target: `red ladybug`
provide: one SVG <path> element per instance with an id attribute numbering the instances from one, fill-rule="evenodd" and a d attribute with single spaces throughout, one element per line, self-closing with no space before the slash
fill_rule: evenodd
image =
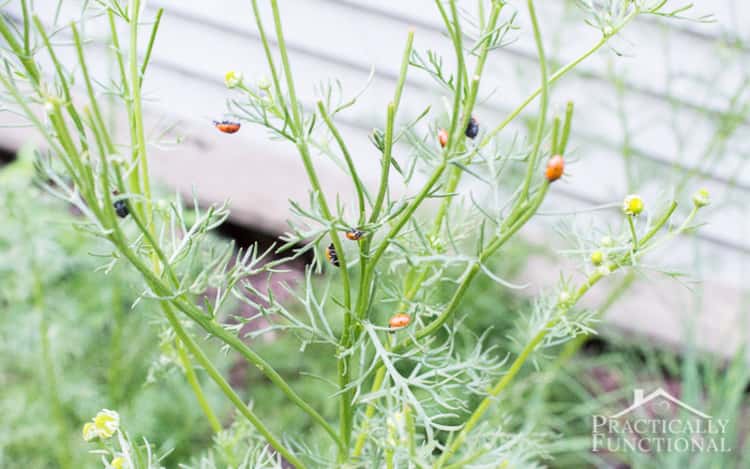
<path id="1" fill-rule="evenodd" d="M 215 127 L 220 131 L 224 133 L 233 134 L 240 130 L 241 124 L 238 122 L 224 120 L 222 121 L 214 121 Z"/>
<path id="2" fill-rule="evenodd" d="M 389 326 L 392 330 L 399 329 L 406 327 L 410 324 L 411 318 L 408 314 L 404 313 L 398 313 L 390 318 L 389 322 Z"/>
<path id="3" fill-rule="evenodd" d="M 336 267 L 340 267 L 340 263 L 333 243 L 332 243 L 326 248 L 325 253 L 326 259 L 333 265 Z"/>
<path id="4" fill-rule="evenodd" d="M 564 172 L 564 158 L 560 155 L 553 155 L 549 160 L 545 172 L 546 179 L 550 182 L 554 182 L 562 176 Z"/>
<path id="5" fill-rule="evenodd" d="M 447 145 L 448 141 L 448 134 L 446 130 L 445 129 L 441 129 L 438 133 L 438 139 L 440 144 L 443 148 Z"/>
<path id="6" fill-rule="evenodd" d="M 345 234 L 346 238 L 350 240 L 355 241 L 359 240 L 363 236 L 363 232 L 354 228 L 350 228 Z"/>

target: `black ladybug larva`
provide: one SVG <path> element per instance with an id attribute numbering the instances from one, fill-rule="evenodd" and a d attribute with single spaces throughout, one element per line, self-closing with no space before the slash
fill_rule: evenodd
<path id="1" fill-rule="evenodd" d="M 472 115 L 466 129 L 465 134 L 468 138 L 473 139 L 478 135 L 479 131 L 479 123 Z"/>
<path id="2" fill-rule="evenodd" d="M 120 218 L 124 218 L 128 216 L 129 214 L 129 210 L 125 201 L 123 200 L 117 200 L 113 205 L 116 213 Z"/>
<path id="3" fill-rule="evenodd" d="M 333 243 L 332 243 L 326 248 L 325 253 L 326 259 L 333 265 L 337 267 L 341 266 L 340 265 L 338 257 Z"/>
<path id="4" fill-rule="evenodd" d="M 353 241 L 357 241 L 357 240 L 361 239 L 364 233 L 361 231 L 354 228 L 350 228 L 345 234 L 346 238 Z"/>
<path id="5" fill-rule="evenodd" d="M 117 215 L 121 218 L 126 218 L 129 214 L 129 210 L 126 202 L 123 198 L 114 202 L 113 206 Z M 112 193 L 113 196 L 118 196 L 119 192 L 115 189 Z"/>

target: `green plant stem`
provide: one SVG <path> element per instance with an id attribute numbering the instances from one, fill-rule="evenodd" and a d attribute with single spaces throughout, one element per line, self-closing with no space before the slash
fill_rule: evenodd
<path id="1" fill-rule="evenodd" d="M 637 235 L 634 224 L 633 216 L 628 215 L 627 218 L 628 225 L 631 233 L 631 235 L 633 246 L 633 251 L 638 250 L 638 248 L 639 244 Z"/>
<path id="2" fill-rule="evenodd" d="M 550 378 L 552 378 L 557 370 L 560 370 L 578 351 L 587 339 L 591 337 L 591 333 L 584 333 L 577 336 L 572 340 L 566 343 L 551 369 Z M 596 310 L 596 315 L 602 318 L 609 309 L 629 288 L 635 279 L 635 275 L 631 270 L 611 291 L 601 306 Z"/>
<path id="3" fill-rule="evenodd" d="M 38 31 L 53 63 L 60 86 L 63 93 L 64 105 L 68 113 L 73 121 L 81 136 L 79 140 L 82 148 L 82 152 L 86 152 L 88 148 L 84 136 L 83 127 L 79 116 L 75 108 L 66 76 L 47 34 L 41 22 L 37 16 L 33 16 L 33 20 L 34 24 Z M 37 87 L 36 91 L 41 96 L 44 92 L 41 88 Z"/>
<path id="4" fill-rule="evenodd" d="M 129 57 L 130 89 L 129 97 L 132 101 L 132 123 L 134 127 L 133 140 L 134 155 L 139 171 L 139 188 L 145 199 L 145 207 L 143 211 L 146 217 L 147 225 L 151 227 L 153 220 L 151 190 L 149 178 L 148 160 L 143 118 L 141 92 L 141 78 L 138 57 L 138 26 L 141 4 L 141 0 L 132 0 L 129 5 L 129 16 L 130 36 Z"/>
<path id="5" fill-rule="evenodd" d="M 441 314 L 434 320 L 415 333 L 416 339 L 420 339 L 430 335 L 438 331 L 455 312 L 462 301 L 471 283 L 481 268 L 481 264 L 485 262 L 519 230 L 521 229 L 536 212 L 544 199 L 550 184 L 545 181 L 536 196 L 532 204 L 523 211 L 516 221 L 515 220 L 505 232 L 495 236 L 481 253 L 479 258 L 462 281 L 448 304 Z M 396 348 L 396 350 L 400 350 L 404 345 Z"/>
<path id="6" fill-rule="evenodd" d="M 459 128 L 459 122 L 461 119 L 461 105 L 463 100 L 464 86 L 464 79 L 466 75 L 463 51 L 463 34 L 461 29 L 459 15 L 457 9 L 456 0 L 449 0 L 453 23 L 452 29 L 447 23 L 448 29 L 453 31 L 453 42 L 457 62 L 456 75 L 456 81 L 454 91 L 454 100 L 450 124 L 449 137 L 448 143 L 445 148 L 444 157 L 447 161 L 448 156 L 454 154 L 460 140 L 462 142 L 464 138 L 459 138 L 459 135 L 464 136 L 464 129 Z M 441 0 L 435 0 L 442 13 Z M 442 15 L 446 21 L 446 15 Z"/>
<path id="7" fill-rule="evenodd" d="M 0 34 L 5 40 L 12 51 L 19 59 L 33 85 L 38 89 L 40 77 L 40 73 L 36 64 L 32 56 L 26 53 L 24 48 L 19 43 L 16 38 L 3 15 L 0 15 Z M 25 22 L 29 21 L 26 17 Z"/>
<path id="8" fill-rule="evenodd" d="M 520 196 L 518 201 L 526 201 L 532 178 L 535 171 L 544 135 L 549 96 L 549 90 L 547 66 L 547 61 L 540 29 L 534 6 L 533 0 L 527 0 L 527 6 L 532 24 L 540 67 L 541 81 L 541 97 L 539 111 L 539 115 L 537 120 L 533 148 L 531 154 Z"/>
<path id="9" fill-rule="evenodd" d="M 368 436 L 370 419 L 374 416 L 375 410 L 374 402 L 367 406 L 361 430 L 358 436 L 352 455 L 355 458 L 359 457 L 361 454 Z M 376 372 L 371 391 L 374 392 L 378 390 L 382 385 L 386 374 L 386 370 L 384 366 L 380 366 Z"/>
<path id="10" fill-rule="evenodd" d="M 196 396 L 198 402 L 208 421 L 214 433 L 218 433 L 222 430 L 222 426 L 209 404 L 201 387 L 189 356 L 180 340 L 176 340 L 175 344 L 181 364 L 184 370 L 187 380 Z"/>
<path id="11" fill-rule="evenodd" d="M 126 381 L 122 379 L 123 367 L 121 363 L 121 359 L 123 355 L 122 344 L 124 329 L 124 313 L 121 301 L 120 292 L 120 288 L 118 284 L 113 284 L 112 305 L 111 305 L 114 321 L 110 339 L 110 365 L 108 371 L 108 377 L 107 384 L 109 388 L 109 396 L 115 408 L 119 407 L 122 397 L 121 384 Z"/>
<path id="12" fill-rule="evenodd" d="M 164 12 L 164 8 L 159 8 L 157 12 L 149 39 L 148 43 L 141 66 L 140 71 L 140 75 L 139 86 L 143 87 L 142 84 L 151 56 L 160 24 L 162 16 Z"/>
<path id="13" fill-rule="evenodd" d="M 347 348 L 350 342 L 352 323 L 351 292 L 350 278 L 343 246 L 333 221 L 333 216 L 329 208 L 316 172 L 313 165 L 306 138 L 294 81 L 283 32 L 279 7 L 277 0 L 271 0 L 271 4 L 277 41 L 286 82 L 293 123 L 293 129 L 298 150 L 301 156 L 309 179 L 313 189 L 317 196 L 322 214 L 330 224 L 330 236 L 338 255 L 340 269 L 344 293 L 344 327 L 340 341 L 342 348 Z M 352 393 L 346 389 L 351 379 L 351 367 L 349 355 L 341 353 L 338 358 L 337 373 L 341 393 L 340 400 L 340 437 L 342 444 L 339 448 L 339 460 L 345 459 L 348 451 L 353 417 L 352 410 Z M 273 66 L 271 61 L 268 66 Z"/>
<path id="14" fill-rule="evenodd" d="M 285 447 L 280 441 L 260 420 L 255 414 L 235 392 L 201 349 L 186 332 L 175 315 L 168 303 L 162 302 L 165 314 L 171 326 L 181 341 L 190 352 L 216 383 L 235 406 L 239 412 L 243 414 L 264 437 L 275 450 L 279 452 L 288 462 L 299 468 L 305 468 L 304 464 Z"/>
<path id="15" fill-rule="evenodd" d="M 556 308 L 559 312 L 551 319 L 544 326 L 523 349 L 513 362 L 508 370 L 489 392 L 472 414 L 456 437 L 434 465 L 435 468 L 441 468 L 460 447 L 471 431 L 479 422 L 491 405 L 502 392 L 513 380 L 528 359 L 552 328 L 556 326 L 568 312 L 592 286 L 596 284 L 605 275 L 598 270 L 588 276 L 585 282 L 579 287 L 574 295 L 564 303 L 558 302 Z M 676 208 L 674 201 L 643 239 L 643 245 L 651 239 L 667 222 Z M 625 253 L 621 259 L 621 263 L 613 264 L 610 270 L 613 272 L 625 264 L 632 253 Z"/>
<path id="16" fill-rule="evenodd" d="M 358 201 L 358 207 L 360 215 L 359 222 L 359 226 L 365 222 L 365 189 L 347 146 L 342 136 L 333 122 L 330 115 L 326 111 L 323 101 L 318 101 L 317 106 L 320 114 L 332 135 L 337 142 L 346 162 L 351 177 L 354 183 Z"/>
<path id="17" fill-rule="evenodd" d="M 400 104 L 401 97 L 406 81 L 410 56 L 412 51 L 414 36 L 413 29 L 408 32 L 407 40 L 402 59 L 400 70 L 393 101 L 388 104 L 387 111 L 386 129 L 384 139 L 384 147 L 379 188 L 370 219 L 370 223 L 374 223 L 378 220 L 389 185 L 389 174 L 392 163 L 392 153 L 394 141 L 394 128 L 396 115 Z"/>
<path id="18" fill-rule="evenodd" d="M 547 86 L 550 86 L 604 46 L 612 37 L 616 35 L 636 17 L 640 14 L 639 8 L 634 8 L 623 20 L 623 21 L 608 34 L 602 36 L 600 40 L 580 56 L 563 66 L 550 76 L 547 82 Z M 500 132 L 511 122 L 532 102 L 542 93 L 544 86 L 542 84 L 507 116 L 506 118 L 486 135 L 478 147 L 480 149 L 488 145 L 496 135 Z"/>
<path id="19" fill-rule="evenodd" d="M 239 338 L 225 329 L 212 318 L 207 315 L 192 302 L 187 299 L 183 295 L 175 297 L 172 290 L 129 246 L 119 226 L 115 224 L 109 239 L 117 247 L 119 252 L 139 271 L 150 288 L 160 297 L 170 298 L 169 303 L 189 317 L 199 325 L 210 335 L 217 338 L 239 353 L 247 360 L 256 367 L 293 402 L 304 411 L 330 435 L 338 445 L 342 444 L 337 434 L 324 418 L 311 407 L 308 403 L 298 396 L 272 366 L 250 348 Z M 169 272 L 169 266 L 163 253 L 155 243 L 149 231 L 141 224 L 141 230 L 147 238 L 148 242 L 153 245 L 158 257 L 163 260 L 165 267 Z"/>
<path id="20" fill-rule="evenodd" d="M 257 0 L 252 0 L 251 4 L 259 33 L 268 65 L 272 75 L 272 81 L 278 104 L 282 106 L 285 116 L 288 116 L 288 111 L 282 90 L 278 71 L 275 64 L 268 39 L 264 28 L 259 9 L 257 4 Z"/>
<path id="21" fill-rule="evenodd" d="M 54 365 L 50 349 L 48 321 L 44 309 L 44 294 L 38 272 L 37 273 L 35 268 L 34 281 L 34 289 L 33 300 L 35 307 L 40 312 L 40 319 L 39 330 L 41 345 L 43 367 L 47 389 L 47 393 L 53 417 L 58 429 L 57 428 L 58 435 L 56 448 L 58 462 L 62 468 L 69 469 L 73 467 L 72 464 L 73 458 L 67 440 L 68 427 L 66 423 L 61 400 L 60 399 Z"/>

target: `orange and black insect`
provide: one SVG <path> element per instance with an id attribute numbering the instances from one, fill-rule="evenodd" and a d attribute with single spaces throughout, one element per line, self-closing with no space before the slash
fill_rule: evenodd
<path id="1" fill-rule="evenodd" d="M 411 317 L 407 313 L 398 313 L 392 316 L 389 321 L 389 326 L 391 330 L 401 329 L 408 326 L 411 321 Z"/>
<path id="2" fill-rule="evenodd" d="M 443 148 L 447 145 L 448 141 L 448 134 L 446 130 L 445 129 L 441 129 L 438 133 L 438 139 L 440 144 Z"/>
<path id="3" fill-rule="evenodd" d="M 547 164 L 545 172 L 546 179 L 550 182 L 554 182 L 562 176 L 564 172 L 564 158 L 560 155 L 555 155 L 550 158 Z"/>
<path id="4" fill-rule="evenodd" d="M 358 230 L 355 228 L 350 228 L 345 234 L 346 238 L 350 240 L 356 241 L 360 239 L 361 239 L 364 234 L 362 231 Z"/>
<path id="5" fill-rule="evenodd" d="M 325 253 L 326 259 L 333 265 L 336 267 L 340 267 L 340 263 L 333 243 L 332 243 L 326 248 Z"/>
<path id="6" fill-rule="evenodd" d="M 224 133 L 232 134 L 237 132 L 240 130 L 241 124 L 238 122 L 225 120 L 221 121 L 214 121 L 215 127 L 220 131 Z"/>
<path id="7" fill-rule="evenodd" d="M 465 131 L 466 138 L 474 139 L 478 135 L 479 131 L 479 124 L 477 120 L 472 115 Z"/>
<path id="8" fill-rule="evenodd" d="M 129 210 L 126 201 L 122 199 L 114 201 L 113 206 L 117 215 L 121 218 L 126 218 L 129 214 Z M 119 194 L 117 191 L 113 191 L 113 195 L 116 196 Z"/>

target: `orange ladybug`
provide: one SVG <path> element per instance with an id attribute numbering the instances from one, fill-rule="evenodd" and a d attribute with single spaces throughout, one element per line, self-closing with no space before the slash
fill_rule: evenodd
<path id="1" fill-rule="evenodd" d="M 363 232 L 354 228 L 350 228 L 345 234 L 346 238 L 350 240 L 355 241 L 359 240 L 363 236 Z"/>
<path id="2" fill-rule="evenodd" d="M 393 330 L 400 329 L 406 327 L 410 324 L 411 318 L 408 314 L 404 313 L 398 313 L 390 318 L 389 323 L 389 327 Z"/>
<path id="3" fill-rule="evenodd" d="M 553 155 L 549 160 L 545 172 L 546 179 L 550 182 L 554 182 L 562 176 L 564 172 L 564 158 L 560 155 Z"/>
<path id="4" fill-rule="evenodd" d="M 225 120 L 221 121 L 214 121 L 214 126 L 220 131 L 224 133 L 230 134 L 234 134 L 240 130 L 241 124 L 238 122 Z"/>
<path id="5" fill-rule="evenodd" d="M 333 265 L 336 267 L 340 267 L 340 263 L 333 243 L 332 243 L 326 248 L 325 253 L 326 259 Z"/>
<path id="6" fill-rule="evenodd" d="M 448 139 L 448 134 L 446 130 L 445 129 L 441 129 L 438 133 L 438 139 L 440 144 L 443 148 L 447 145 Z"/>

